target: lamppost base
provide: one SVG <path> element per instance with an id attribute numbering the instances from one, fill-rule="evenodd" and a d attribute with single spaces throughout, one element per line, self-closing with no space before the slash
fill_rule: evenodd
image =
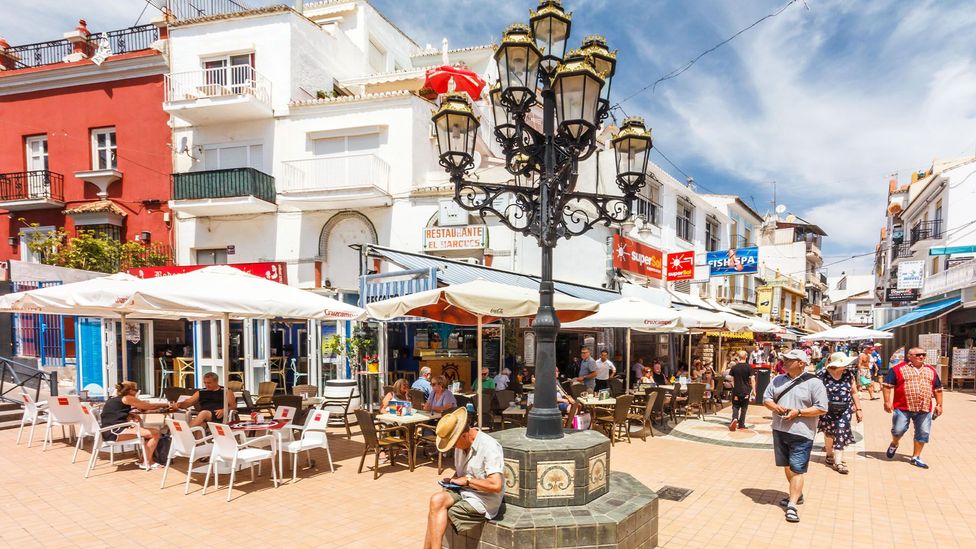
<path id="1" fill-rule="evenodd" d="M 527 422 L 527 427 L 525 435 L 530 439 L 551 440 L 563 438 L 563 420 L 562 416 L 557 408 L 549 409 L 542 409 L 534 408 L 528 413 Z"/>

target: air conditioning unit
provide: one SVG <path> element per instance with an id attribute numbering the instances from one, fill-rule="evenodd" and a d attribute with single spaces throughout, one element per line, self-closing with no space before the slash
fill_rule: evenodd
<path id="1" fill-rule="evenodd" d="M 467 257 L 465 258 L 457 258 L 457 261 L 470 264 L 477 265 L 481 265 L 482 261 L 480 259 L 472 257 Z"/>

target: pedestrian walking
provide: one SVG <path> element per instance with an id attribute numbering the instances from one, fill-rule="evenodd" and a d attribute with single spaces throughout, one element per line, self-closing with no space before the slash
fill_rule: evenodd
<path id="1" fill-rule="evenodd" d="M 870 400 L 876 400 L 872 378 L 872 371 L 873 361 L 868 348 L 857 355 L 857 381 L 862 390 L 866 389 L 868 393 Z"/>
<path id="2" fill-rule="evenodd" d="M 608 350 L 604 349 L 600 351 L 600 359 L 595 361 L 597 374 L 595 378 L 596 382 L 595 386 L 597 390 L 609 389 L 608 380 L 616 375 L 616 369 L 614 363 L 609 359 Z"/>
<path id="3" fill-rule="evenodd" d="M 885 412 L 893 413 L 892 424 L 892 440 L 885 454 L 891 460 L 894 456 L 901 438 L 907 431 L 911 422 L 914 427 L 914 445 L 911 464 L 926 470 L 930 467 L 919 458 L 924 446 L 929 442 L 932 420 L 943 414 L 943 391 L 941 379 L 933 367 L 925 363 L 926 351 L 916 347 L 909 350 L 906 362 L 901 362 L 888 370 L 882 388 Z M 933 411 L 932 404 L 933 397 L 936 403 Z"/>
<path id="4" fill-rule="evenodd" d="M 747 353 L 743 350 L 738 352 L 738 361 L 731 369 L 729 373 L 733 380 L 732 395 L 732 418 L 728 430 L 746 429 L 746 416 L 750 400 L 756 396 L 756 379 L 751 366 L 747 362 Z"/>
<path id="5" fill-rule="evenodd" d="M 749 361 L 752 366 L 756 368 L 764 366 L 766 363 L 766 354 L 762 347 L 762 346 L 757 345 L 750 355 L 750 359 Z"/>
<path id="6" fill-rule="evenodd" d="M 596 380 L 598 373 L 595 360 L 590 355 L 590 348 L 584 347 L 580 350 L 581 358 L 578 370 L 579 375 L 575 380 L 583 383 L 588 391 L 594 391 L 596 387 Z"/>
<path id="7" fill-rule="evenodd" d="M 786 373 L 775 377 L 767 387 L 763 398 L 765 407 L 772 411 L 773 446 L 776 466 L 783 467 L 789 486 L 789 496 L 779 503 L 785 507 L 785 519 L 789 522 L 800 522 L 797 506 L 803 503 L 803 476 L 807 471 L 819 417 L 827 411 L 827 394 L 823 382 L 814 375 L 804 371 L 809 363 L 809 357 L 802 350 L 792 350 L 782 355 Z"/>
<path id="8" fill-rule="evenodd" d="M 853 368 L 854 359 L 842 353 L 833 353 L 824 367 L 817 375 L 825 386 L 828 399 L 827 413 L 819 417 L 818 431 L 825 433 L 824 447 L 826 454 L 825 463 L 841 474 L 848 474 L 848 469 L 843 457 L 844 448 L 855 443 L 852 428 L 852 415 L 856 417 L 856 421 L 860 423 L 863 417 Z"/>

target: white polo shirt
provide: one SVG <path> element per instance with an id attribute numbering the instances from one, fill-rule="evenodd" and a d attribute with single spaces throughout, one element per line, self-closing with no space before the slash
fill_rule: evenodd
<path id="1" fill-rule="evenodd" d="M 470 450 L 455 449 L 455 461 L 458 478 L 469 474 L 476 479 L 485 479 L 489 476 L 496 473 L 503 475 L 504 460 L 503 455 L 503 449 L 500 443 L 492 437 L 478 430 Z M 503 491 L 496 493 L 482 492 L 464 488 L 459 491 L 462 498 L 471 504 L 473 508 L 485 514 L 486 518 L 492 519 L 498 512 L 504 496 Z"/>
<path id="2" fill-rule="evenodd" d="M 612 361 L 608 359 L 605 361 L 601 359 L 596 361 L 596 369 L 597 373 L 596 380 L 608 380 L 611 376 L 611 371 L 615 372 L 615 367 Z"/>

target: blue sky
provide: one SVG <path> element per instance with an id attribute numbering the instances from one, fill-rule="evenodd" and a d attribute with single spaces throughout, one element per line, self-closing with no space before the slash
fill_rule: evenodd
<path id="1" fill-rule="evenodd" d="M 882 223 L 888 177 L 896 171 L 903 183 L 914 170 L 926 169 L 934 159 L 976 154 L 976 5 L 973 1 L 802 0 L 706 57 L 683 74 L 623 103 L 625 113 L 643 115 L 654 129 L 655 145 L 707 192 L 738 194 L 762 212 L 770 208 L 773 181 L 777 182 L 777 202 L 827 230 L 825 265 L 873 249 Z M 788 0 L 723 1 L 719 0 L 565 0 L 566 8 L 574 12 L 572 44 L 591 32 L 605 35 L 620 57 L 613 87 L 616 101 L 630 95 L 757 19 L 784 6 Z M 373 4 L 419 43 L 439 45 L 446 36 L 452 48 L 497 41 L 505 25 L 526 19 L 534 0 L 373 0 Z M 13 44 L 54 39 L 84 16 L 93 30 L 119 28 L 134 24 L 145 4 L 140 0 L 90 0 L 82 4 L 50 0 L 13 0 L 0 27 L 0 35 Z M 867 273 L 870 258 L 830 265 L 828 274 Z M 656 154 L 651 157 L 680 181 L 685 178 Z"/>

